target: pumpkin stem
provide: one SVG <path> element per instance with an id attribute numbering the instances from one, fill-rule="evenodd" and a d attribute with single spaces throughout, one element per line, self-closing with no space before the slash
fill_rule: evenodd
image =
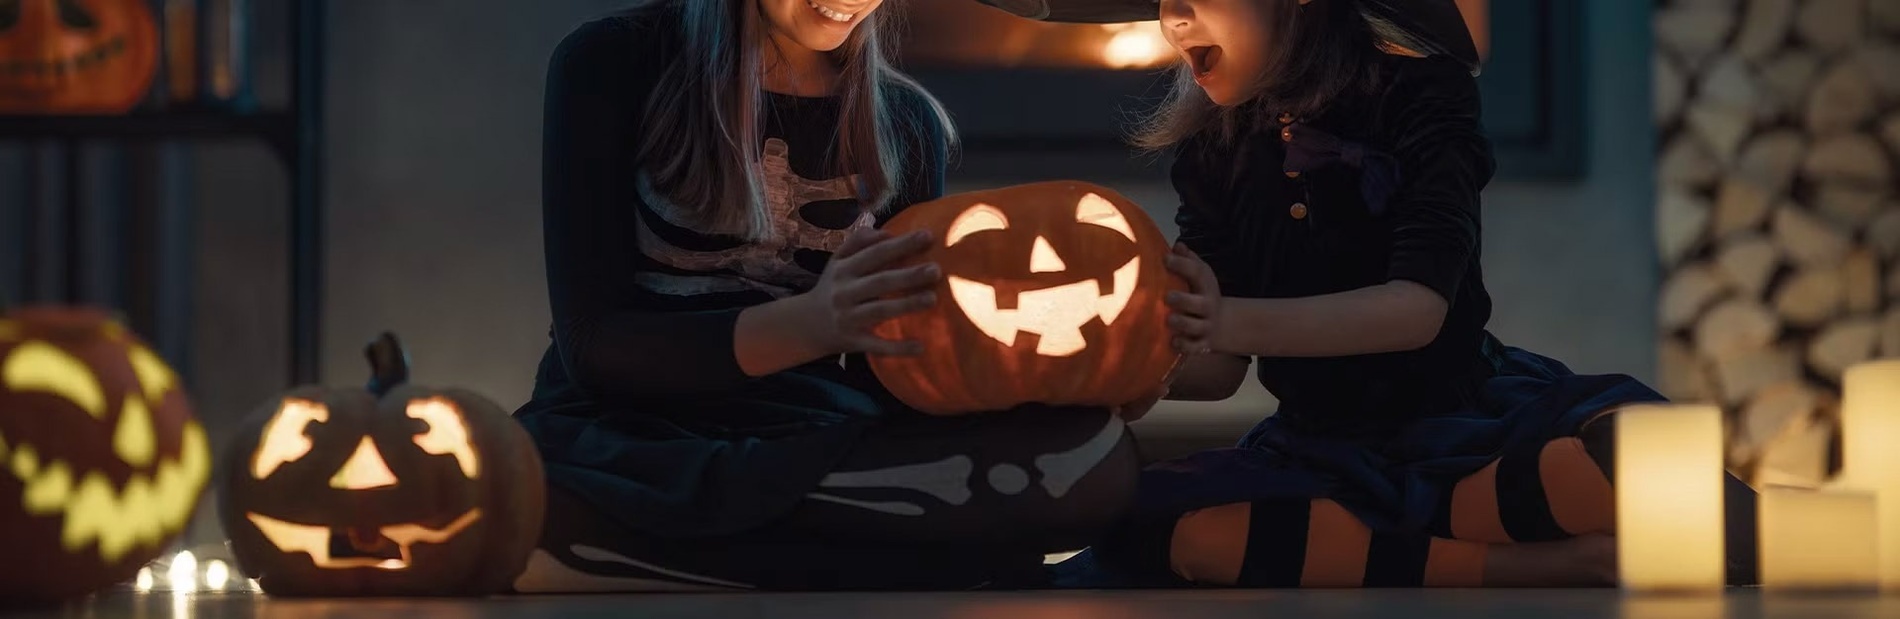
<path id="1" fill-rule="evenodd" d="M 393 333 L 385 332 L 366 347 L 365 353 L 371 368 L 371 375 L 367 388 L 368 392 L 380 398 L 409 379 L 409 362 L 406 352 Z"/>

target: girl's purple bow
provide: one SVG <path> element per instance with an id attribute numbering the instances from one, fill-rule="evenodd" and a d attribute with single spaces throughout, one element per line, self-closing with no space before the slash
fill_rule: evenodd
<path id="1" fill-rule="evenodd" d="M 1361 171 L 1360 192 L 1370 213 L 1376 216 L 1383 213 L 1389 198 L 1399 185 L 1399 170 L 1396 160 L 1382 151 L 1370 148 L 1361 143 L 1343 139 L 1313 127 L 1296 122 L 1283 126 L 1281 137 L 1287 148 L 1283 169 L 1290 176 L 1311 172 L 1336 163 L 1350 166 Z"/>

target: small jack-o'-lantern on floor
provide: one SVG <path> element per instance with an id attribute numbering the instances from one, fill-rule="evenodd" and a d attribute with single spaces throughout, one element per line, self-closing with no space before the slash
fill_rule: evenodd
<path id="1" fill-rule="evenodd" d="M 140 340 L 102 312 L 84 308 L 20 308 L 0 317 L 0 601 L 44 602 L 73 597 L 130 579 L 183 533 L 210 474 L 212 457 L 203 427 L 194 419 L 188 398 L 172 369 Z"/>
<path id="2" fill-rule="evenodd" d="M 875 332 L 882 337 L 920 341 L 926 351 L 915 357 L 872 356 L 869 361 L 881 382 L 906 404 L 932 414 L 953 414 L 1002 410 L 1026 403 L 1115 406 L 1152 394 L 1177 361 L 1166 326 L 1165 293 L 1187 287 L 1164 266 L 1170 247 L 1155 224 L 1137 205 L 1107 188 L 1075 181 L 1055 181 L 953 195 L 910 207 L 886 224 L 893 236 L 921 229 L 933 232 L 933 248 L 910 262 L 935 261 L 945 274 L 936 308 L 885 322 Z"/>
<path id="3" fill-rule="evenodd" d="M 116 114 L 131 111 L 145 97 L 156 75 L 159 51 L 157 27 L 148 0 L 0 0 L 0 113 L 25 114 Z"/>
<path id="4" fill-rule="evenodd" d="M 221 475 L 220 513 L 240 569 L 267 593 L 282 596 L 395 596 L 478 595 L 503 591 L 521 571 L 540 533 L 545 503 L 542 466 L 530 438 L 505 410 L 479 395 L 459 389 L 438 390 L 406 385 L 408 371 L 404 354 L 392 336 L 385 335 L 368 348 L 374 376 L 367 389 L 300 388 L 271 403 L 248 423 L 233 443 Z"/>

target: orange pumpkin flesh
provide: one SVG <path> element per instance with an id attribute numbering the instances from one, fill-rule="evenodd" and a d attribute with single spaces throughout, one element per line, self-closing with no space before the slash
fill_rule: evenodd
<path id="1" fill-rule="evenodd" d="M 146 344 L 100 312 L 89 308 L 41 307 L 17 309 L 0 317 L 0 550 L 0 604 L 56 602 L 129 580 L 183 534 L 210 474 L 212 457 L 204 432 L 176 375 Z"/>
<path id="2" fill-rule="evenodd" d="M 158 70 L 158 30 L 148 0 L 0 0 L 0 114 L 118 114 L 132 111 L 146 95 Z"/>
<path id="3" fill-rule="evenodd" d="M 477 394 L 459 390 L 435 390 L 401 384 L 408 376 L 392 337 L 386 337 L 371 349 L 376 375 L 369 389 L 330 390 L 307 386 L 278 398 L 249 421 L 234 442 L 223 470 L 220 513 L 240 569 L 273 596 L 371 596 L 480 595 L 504 591 L 522 569 L 540 534 L 545 502 L 541 463 L 525 431 L 501 408 Z"/>
<path id="4" fill-rule="evenodd" d="M 1170 247 L 1155 224 L 1137 205 L 1110 189 L 1078 181 L 1053 181 L 948 196 L 907 208 L 884 227 L 894 236 L 922 229 L 932 232 L 932 249 L 905 263 L 937 262 L 945 275 L 934 308 L 886 322 L 875 330 L 881 338 L 917 340 L 925 349 L 918 357 L 869 355 L 874 373 L 897 398 L 922 412 L 945 415 L 1004 410 L 1026 403 L 1114 407 L 1150 394 L 1177 362 L 1166 326 L 1165 294 L 1188 287 L 1164 267 Z"/>

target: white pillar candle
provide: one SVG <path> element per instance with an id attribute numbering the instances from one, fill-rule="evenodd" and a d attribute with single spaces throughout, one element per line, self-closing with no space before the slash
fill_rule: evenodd
<path id="1" fill-rule="evenodd" d="M 1616 422 L 1616 500 L 1619 571 L 1624 588 L 1642 591 L 1718 591 L 1725 586 L 1723 419 L 1720 408 L 1708 405 L 1679 406 L 1650 404 L 1629 407 L 1619 412 Z"/>
<path id="2" fill-rule="evenodd" d="M 1876 501 L 1871 493 L 1771 486 L 1762 489 L 1758 496 L 1761 576 L 1763 587 L 1793 589 L 1866 589 L 1876 585 L 1878 572 L 1877 551 L 1870 539 L 1876 527 Z"/>
<path id="3" fill-rule="evenodd" d="M 1900 589 L 1900 358 L 1858 364 L 1848 369 L 1843 378 L 1843 406 L 1842 410 L 1843 466 L 1841 486 L 1875 494 L 1877 503 L 1877 532 L 1869 542 L 1878 544 L 1880 569 L 1879 576 L 1883 588 Z"/>

